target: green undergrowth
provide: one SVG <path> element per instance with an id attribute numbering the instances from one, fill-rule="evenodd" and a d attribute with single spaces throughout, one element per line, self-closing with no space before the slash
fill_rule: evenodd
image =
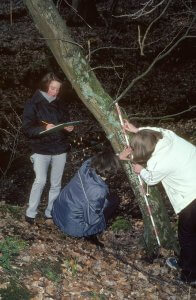
<path id="1" fill-rule="evenodd" d="M 49 260 L 41 260 L 33 263 L 32 268 L 34 269 L 38 269 L 42 274 L 42 275 L 53 282 L 57 283 L 60 282 L 61 278 L 61 272 L 62 274 L 61 268 L 61 264 L 58 260 L 58 262 L 52 262 Z"/>
<path id="2" fill-rule="evenodd" d="M 18 284 L 13 280 L 11 280 L 9 284 L 6 288 L 0 289 L 0 299 L 3 300 L 27 300 L 32 299 L 32 294 L 22 285 Z"/>
<path id="3" fill-rule="evenodd" d="M 114 220 L 114 221 L 111 226 L 111 229 L 115 232 L 123 231 L 127 231 L 131 229 L 131 222 L 125 219 L 124 217 L 120 216 L 118 217 Z"/>
<path id="4" fill-rule="evenodd" d="M 66 260 L 65 258 L 63 265 L 66 269 L 69 273 L 70 272 L 73 277 L 77 276 L 78 270 L 78 264 L 77 259 L 73 258 L 75 259 L 71 258 L 67 258 Z"/>
<path id="5" fill-rule="evenodd" d="M 21 219 L 21 218 L 23 214 L 22 207 L 18 206 L 16 206 L 8 204 L 0 203 L 0 211 L 5 218 L 6 216 L 6 214 L 10 214 L 13 218 L 18 220 Z"/>
<path id="6" fill-rule="evenodd" d="M 11 270 L 12 269 L 11 264 L 13 259 L 20 254 L 20 251 L 24 250 L 28 244 L 27 243 L 26 241 L 20 239 L 16 236 L 14 237 L 7 237 L 3 240 L 0 243 L 0 255 L 1 253 L 0 260 L 0 266 L 7 270 Z"/>

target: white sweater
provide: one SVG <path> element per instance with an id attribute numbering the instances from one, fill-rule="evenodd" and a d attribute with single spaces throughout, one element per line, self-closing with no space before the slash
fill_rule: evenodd
<path id="1" fill-rule="evenodd" d="M 169 130 L 160 128 L 152 127 L 145 127 L 138 129 L 149 129 L 159 131 L 163 134 L 163 138 L 159 140 L 151 157 L 148 161 L 146 169 L 142 169 L 140 173 L 141 178 L 145 181 L 147 185 L 155 185 L 161 181 L 170 200 L 175 212 L 178 213 L 192 202 L 196 197 L 196 147 L 182 138 L 178 136 L 173 132 Z"/>

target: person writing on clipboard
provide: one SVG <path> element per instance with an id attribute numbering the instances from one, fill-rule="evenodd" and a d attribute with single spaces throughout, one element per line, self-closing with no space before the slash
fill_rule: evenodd
<path id="1" fill-rule="evenodd" d="M 26 213 L 25 220 L 32 225 L 34 223 L 37 213 L 37 209 L 41 199 L 42 192 L 46 183 L 47 175 L 49 167 L 51 164 L 50 183 L 50 187 L 48 199 L 48 204 L 45 210 L 45 218 L 49 219 L 52 218 L 51 213 L 54 200 L 56 199 L 60 192 L 61 186 L 61 181 L 66 161 L 67 151 L 69 147 L 68 140 L 68 135 L 74 128 L 74 126 L 67 126 L 62 129 L 49 132 L 50 129 L 63 122 L 69 121 L 69 115 L 62 106 L 62 103 L 58 97 L 62 84 L 61 80 L 53 73 L 48 73 L 41 79 L 40 89 L 36 91 L 32 98 L 27 101 L 24 108 L 22 129 L 25 135 L 29 140 L 32 152 L 31 159 L 35 174 L 35 179 L 30 194 L 28 206 Z"/>

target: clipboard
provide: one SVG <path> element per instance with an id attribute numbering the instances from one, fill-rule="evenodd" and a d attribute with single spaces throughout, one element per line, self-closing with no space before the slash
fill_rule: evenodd
<path id="1" fill-rule="evenodd" d="M 78 121 L 74 121 L 61 123 L 52 128 L 45 130 L 42 131 L 38 134 L 40 135 L 44 134 L 53 133 L 58 131 L 64 129 L 64 127 L 70 126 L 74 125 L 73 126 L 79 125 L 79 124 L 84 122 L 84 120 L 80 120 Z"/>

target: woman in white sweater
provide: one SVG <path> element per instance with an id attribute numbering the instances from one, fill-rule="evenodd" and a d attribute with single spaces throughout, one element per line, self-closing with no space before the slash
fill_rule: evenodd
<path id="1" fill-rule="evenodd" d="M 139 174 L 147 185 L 154 185 L 161 182 L 174 209 L 175 213 L 179 215 L 178 232 L 179 241 L 181 249 L 180 256 L 177 263 L 180 268 L 182 268 L 181 275 L 181 280 L 191 285 L 196 285 L 196 148 L 194 145 L 183 139 L 170 130 L 153 127 L 149 127 L 137 128 L 126 120 L 124 127 L 129 132 L 135 133 L 131 141 L 131 148 L 128 149 L 120 154 L 120 159 L 127 159 L 126 155 L 131 153 L 131 158 L 133 162 L 133 169 L 136 174 Z M 175 261 L 173 260 L 167 261 L 171 267 L 175 268 Z"/>

